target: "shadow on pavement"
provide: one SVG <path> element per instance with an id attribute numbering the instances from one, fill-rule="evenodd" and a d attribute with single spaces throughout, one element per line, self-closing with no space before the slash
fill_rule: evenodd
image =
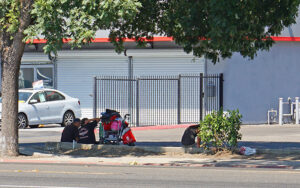
<path id="1" fill-rule="evenodd" d="M 46 148 L 46 144 L 45 142 L 41 142 L 39 143 L 27 143 L 19 144 L 19 147 L 20 153 L 25 155 L 30 156 L 34 155 L 34 153 L 48 154 L 61 155 L 68 155 L 75 158 L 80 157 L 114 157 L 131 156 L 135 156 L 139 157 L 148 156 L 163 155 L 163 153 L 158 150 L 154 151 L 148 151 L 144 150 L 141 148 L 122 145 L 119 145 L 123 147 L 111 147 L 114 145 L 102 145 L 101 149 L 97 149 L 95 144 L 95 148 L 84 150 L 86 149 L 77 149 L 71 150 L 52 148 Z"/>
<path id="2" fill-rule="evenodd" d="M 111 147 L 111 145 L 105 145 L 99 149 L 94 148 L 87 150 L 80 149 L 70 150 L 60 150 L 54 149 L 46 150 L 45 148 L 46 142 L 39 142 L 37 143 L 24 143 L 20 144 L 20 153 L 27 155 L 32 155 L 36 152 L 44 154 L 67 155 L 74 157 L 111 157 L 134 156 L 140 157 L 147 156 L 164 155 L 164 153 L 159 150 L 147 151 L 143 150 L 141 147 L 181 147 L 181 142 L 137 142 L 136 145 L 140 147 L 131 147 L 127 146 L 119 147 Z M 268 159 L 285 161 L 290 160 L 300 160 L 300 143 L 296 142 L 257 142 L 241 141 L 238 146 L 245 146 L 254 148 L 259 150 L 265 150 L 268 152 L 259 153 L 255 155 L 251 156 L 247 156 L 235 155 L 228 156 L 225 158 L 236 159 L 263 160 Z M 216 156 L 207 156 L 212 159 Z M 206 156 L 198 156 L 201 158 Z"/>
<path id="3" fill-rule="evenodd" d="M 244 141 L 240 141 L 239 144 L 239 146 L 243 146 L 252 147 L 258 149 L 285 149 L 289 148 L 300 149 L 300 142 L 262 142 Z"/>
<path id="4" fill-rule="evenodd" d="M 19 146 L 19 151 L 21 155 L 24 155 L 31 156 L 35 154 L 33 153 L 51 154 L 47 151 L 45 151 L 45 144 L 44 142 L 41 142 L 37 143 L 20 143 Z"/>
<path id="5" fill-rule="evenodd" d="M 110 147 L 105 147 L 105 146 L 100 150 L 84 150 L 80 149 L 67 151 L 63 152 L 63 154 L 68 155 L 74 158 L 81 157 L 117 157 L 130 156 L 141 157 L 152 156 L 161 155 L 164 153 L 158 152 L 145 151 L 145 150 L 134 147 L 126 149 L 122 148 L 119 148 L 113 149 Z"/>

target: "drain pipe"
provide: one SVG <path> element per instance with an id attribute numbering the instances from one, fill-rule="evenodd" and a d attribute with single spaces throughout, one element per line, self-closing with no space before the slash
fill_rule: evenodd
<path id="1" fill-rule="evenodd" d="M 283 125 L 283 98 L 279 98 L 279 125 Z"/>
<path id="2" fill-rule="evenodd" d="M 296 122 L 295 122 L 298 126 L 299 122 L 299 97 L 297 97 L 295 98 L 296 106 L 296 116 L 295 114 Z"/>

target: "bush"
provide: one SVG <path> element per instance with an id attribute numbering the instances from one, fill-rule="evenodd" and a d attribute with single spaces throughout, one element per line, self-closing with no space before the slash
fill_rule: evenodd
<path id="1" fill-rule="evenodd" d="M 243 136 L 239 132 L 240 128 L 242 115 L 239 112 L 239 110 L 228 111 L 225 115 L 221 109 L 220 111 L 212 113 L 206 116 L 204 120 L 200 122 L 199 132 L 198 135 L 201 139 L 201 145 L 204 149 L 209 150 L 213 146 L 217 151 L 224 150 L 229 150 L 233 151 L 237 147 L 238 141 Z"/>

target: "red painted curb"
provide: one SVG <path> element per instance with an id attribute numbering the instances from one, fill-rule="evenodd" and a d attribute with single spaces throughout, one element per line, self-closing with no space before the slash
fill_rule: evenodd
<path id="1" fill-rule="evenodd" d="M 132 131 L 139 131 L 154 130 L 172 129 L 185 128 L 189 127 L 190 126 L 195 124 L 183 124 L 181 125 L 163 125 L 153 126 L 137 127 L 130 127 Z M 97 127 L 95 130 L 95 133 L 98 133 L 99 131 L 99 130 Z"/>
<path id="2" fill-rule="evenodd" d="M 194 124 L 184 124 L 180 125 L 168 125 L 154 126 L 138 127 L 132 127 L 130 128 L 134 131 L 145 130 L 154 130 L 169 129 L 185 128 L 186 128 Z"/>

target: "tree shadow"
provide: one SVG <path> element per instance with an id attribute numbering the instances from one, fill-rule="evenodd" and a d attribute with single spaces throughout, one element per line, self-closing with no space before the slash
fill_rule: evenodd
<path id="1" fill-rule="evenodd" d="M 112 157 L 133 156 L 140 157 L 147 156 L 164 155 L 163 151 L 156 147 L 138 147 L 140 146 L 135 147 L 124 145 L 98 145 L 96 144 L 94 145 L 76 144 L 76 146 L 73 150 L 72 143 L 47 142 L 41 142 L 39 143 L 25 143 L 19 144 L 20 153 L 25 155 L 30 156 L 34 155 L 34 153 L 51 154 L 60 156 L 64 155 L 68 155 L 75 158 L 80 157 Z"/>
<path id="2" fill-rule="evenodd" d="M 163 155 L 163 153 L 159 151 L 151 151 L 145 150 L 141 148 L 135 147 L 125 146 L 119 147 L 121 146 L 113 146 L 103 145 L 100 150 L 98 149 L 84 150 L 86 149 L 77 149 L 73 150 L 63 151 L 62 154 L 67 155 L 68 155 L 74 158 L 85 157 L 101 157 L 114 158 L 126 156 L 142 157 L 151 156 Z"/>
<path id="3" fill-rule="evenodd" d="M 240 141 L 238 145 L 240 146 L 253 147 L 251 148 L 262 149 L 288 149 L 286 148 L 293 149 L 299 149 L 300 151 L 300 142 L 266 142 L 248 141 Z"/>
<path id="4" fill-rule="evenodd" d="M 72 143 L 67 143 L 70 145 L 67 147 L 58 147 L 54 145 L 57 144 L 55 141 L 53 147 L 45 146 L 49 143 L 43 142 L 37 143 L 24 143 L 20 144 L 20 153 L 31 156 L 36 152 L 44 154 L 52 154 L 60 156 L 64 155 L 68 155 L 72 157 L 111 157 L 134 156 L 138 157 L 151 156 L 166 155 L 164 150 L 161 148 L 166 147 L 172 147 L 181 148 L 182 146 L 180 142 L 137 142 L 136 147 L 132 147 L 123 145 L 86 145 L 89 147 L 77 147 L 74 149 L 72 149 Z M 202 158 L 209 158 L 213 159 L 216 158 L 220 159 L 222 158 L 234 160 L 235 159 L 239 160 L 243 159 L 254 160 L 264 160 L 287 161 L 291 161 L 300 160 L 300 142 L 258 142 L 240 141 L 239 146 L 244 146 L 251 147 L 257 149 L 257 154 L 252 156 L 244 156 L 235 154 L 229 155 L 225 157 L 221 155 L 220 156 L 214 155 L 204 154 L 203 150 L 193 147 L 184 148 L 183 152 L 191 154 L 202 154 L 197 157 Z M 189 163 L 192 161 L 188 161 Z"/>

